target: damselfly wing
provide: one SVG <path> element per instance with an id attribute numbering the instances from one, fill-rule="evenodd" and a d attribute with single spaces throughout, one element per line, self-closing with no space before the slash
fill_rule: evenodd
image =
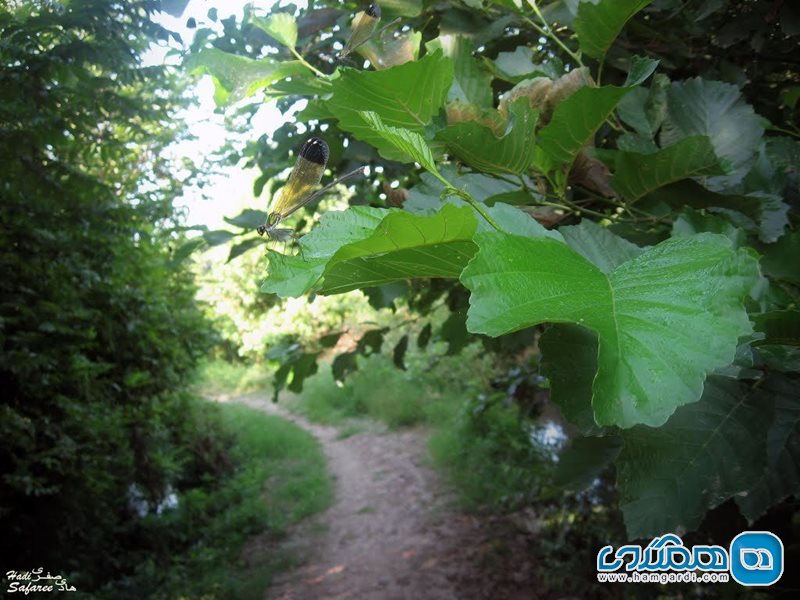
<path id="1" fill-rule="evenodd" d="M 266 223 L 257 229 L 258 233 L 280 241 L 285 241 L 292 237 L 294 230 L 285 228 L 277 228 L 278 224 L 315 197 L 314 191 L 321 181 L 329 155 L 329 149 L 327 143 L 321 139 L 316 137 L 308 139 L 301 149 L 296 162 L 284 186 L 271 207 Z"/>
<path id="2" fill-rule="evenodd" d="M 366 42 L 374 33 L 380 21 L 381 15 L 381 10 L 379 6 L 373 3 L 368 6 L 364 11 L 357 14 L 354 20 L 350 36 L 343 50 L 340 55 L 340 58 L 345 58 L 357 48 Z"/>
<path id="3" fill-rule="evenodd" d="M 287 241 L 294 236 L 294 229 L 277 227 L 283 220 L 305 205 L 326 193 L 338 184 L 354 176 L 365 172 L 365 167 L 360 167 L 346 174 L 321 188 L 317 189 L 325 169 L 329 156 L 329 148 L 325 141 L 315 137 L 307 140 L 301 149 L 296 162 L 285 184 L 271 207 L 266 222 L 257 228 L 258 234 L 279 241 Z"/>

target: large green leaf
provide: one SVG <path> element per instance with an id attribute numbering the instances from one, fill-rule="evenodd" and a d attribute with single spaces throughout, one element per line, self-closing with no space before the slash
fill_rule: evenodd
<path id="1" fill-rule="evenodd" d="M 725 173 L 715 153 L 709 138 L 704 136 L 694 136 L 685 138 L 671 146 L 656 153 L 642 154 L 627 152 L 618 152 L 616 156 L 615 174 L 612 180 L 612 185 L 625 200 L 634 201 L 663 186 L 686 178 L 704 175 L 720 175 Z"/>
<path id="2" fill-rule="evenodd" d="M 224 221 L 230 224 L 241 228 L 254 230 L 265 223 L 267 219 L 267 213 L 263 211 L 251 209 L 245 209 L 238 215 L 234 217 L 225 217 Z"/>
<path id="3" fill-rule="evenodd" d="M 269 251 L 269 265 L 267 278 L 261 287 L 261 292 L 274 293 L 281 297 L 298 297 L 313 289 L 324 271 L 326 263 L 341 246 L 368 237 L 389 211 L 367 207 L 354 207 L 349 210 L 325 213 L 320 219 L 320 224 L 300 240 L 301 255 L 283 255 L 275 251 Z"/>
<path id="4" fill-rule="evenodd" d="M 426 141 L 419 133 L 406 129 L 386 126 L 377 113 L 369 111 L 359 113 L 368 126 L 404 156 L 405 162 L 415 161 L 428 171 L 441 180 L 442 177 L 435 164 L 432 152 Z"/>
<path id="5" fill-rule="evenodd" d="M 257 237 L 250 238 L 232 246 L 229 252 L 226 262 L 229 262 L 248 251 L 263 244 L 264 242 L 261 238 Z"/>
<path id="6" fill-rule="evenodd" d="M 318 280 L 324 270 L 325 260 L 305 257 L 298 255 L 283 255 L 271 249 L 268 253 L 269 259 L 267 277 L 260 288 L 262 292 L 275 294 L 283 298 L 302 296 L 311 289 Z"/>
<path id="7" fill-rule="evenodd" d="M 698 211 L 686 206 L 673 222 L 671 237 L 689 237 L 704 232 L 709 232 L 724 235 L 730 239 L 734 247 L 741 247 L 747 244 L 747 234 L 722 216 Z"/>
<path id="8" fill-rule="evenodd" d="M 236 233 L 224 230 L 214 230 L 210 231 L 205 231 L 201 234 L 210 247 L 223 244 L 228 242 L 238 235 L 242 235 L 242 232 Z"/>
<path id="9" fill-rule="evenodd" d="M 744 178 L 759 147 L 764 130 L 762 120 L 744 100 L 737 86 L 717 81 L 708 81 L 701 78 L 696 78 L 681 82 L 673 82 L 667 92 L 667 114 L 660 135 L 662 147 L 670 146 L 690 136 L 709 136 L 717 157 L 724 162 L 729 169 L 729 175 L 707 178 L 702 183 L 715 190 L 723 190 L 737 184 Z"/>
<path id="10" fill-rule="evenodd" d="M 736 494 L 748 489 L 763 471 L 766 463 L 766 435 L 770 420 L 770 412 L 759 399 L 747 395 L 738 381 L 715 376 L 707 380 L 701 401 L 678 409 L 666 424 L 656 429 L 638 426 L 624 433 L 625 445 L 616 463 L 620 503 L 630 538 L 648 537 L 666 532 L 692 530 L 698 526 L 706 512 Z"/>
<path id="11" fill-rule="evenodd" d="M 205 48 L 196 53 L 190 54 L 183 65 L 190 71 L 208 73 L 214 77 L 217 87 L 214 98 L 218 106 L 231 101 L 235 101 L 251 95 L 257 91 L 287 77 L 304 72 L 306 68 L 298 61 L 274 61 L 266 58 L 257 60 L 228 53 L 215 48 Z"/>
<path id="12" fill-rule="evenodd" d="M 501 194 L 519 190 L 519 185 L 514 183 L 478 173 L 460 173 L 453 164 L 443 164 L 440 171 L 444 178 L 455 187 L 466 192 L 479 202 L 486 202 L 489 198 Z M 420 182 L 411 189 L 408 200 L 404 204 L 404 209 L 419 214 L 431 214 L 437 211 L 441 204 L 441 194 L 445 187 L 444 183 L 428 173 L 423 173 Z"/>
<path id="13" fill-rule="evenodd" d="M 485 60 L 487 65 L 492 69 L 496 76 L 512 83 L 518 83 L 522 80 L 536 76 L 545 76 L 551 79 L 555 80 L 564 74 L 563 66 L 558 58 L 554 57 L 541 64 L 534 62 L 534 53 L 532 49 L 526 46 L 519 46 L 512 52 L 501 52 L 494 61 Z"/>
<path id="14" fill-rule="evenodd" d="M 617 37 L 628 20 L 639 11 L 652 2 L 652 0 L 601 0 L 597 3 L 587 2 L 581 2 L 578 7 L 578 13 L 571 26 L 577 34 L 582 52 L 596 59 L 603 60 L 608 49 Z"/>
<path id="15" fill-rule="evenodd" d="M 385 216 L 396 211 L 363 206 L 354 206 L 345 211 L 328 212 L 322 215 L 318 226 L 300 240 L 301 247 L 306 258 L 321 258 L 327 260 L 343 245 L 369 237 Z"/>
<path id="16" fill-rule="evenodd" d="M 623 445 L 623 441 L 619 436 L 609 435 L 596 437 L 580 437 L 573 440 L 567 448 L 559 457 L 559 461 L 554 472 L 554 483 L 559 486 L 571 491 L 579 492 L 590 486 L 595 479 L 618 457 Z"/>
<path id="17" fill-rule="evenodd" d="M 726 215 L 738 226 L 758 235 L 763 242 L 773 242 L 782 236 L 788 221 L 788 207 L 778 195 L 760 193 L 740 194 L 720 194 L 707 189 L 693 180 L 685 180 L 654 190 L 647 198 L 663 202 L 676 209 L 688 206 L 698 209 L 708 209 Z"/>
<path id="18" fill-rule="evenodd" d="M 266 18 L 255 17 L 251 17 L 251 22 L 256 26 L 264 31 L 269 35 L 280 43 L 288 47 L 293 48 L 296 46 L 298 33 L 296 21 L 294 17 L 287 13 L 275 13 Z"/>
<path id="19" fill-rule="evenodd" d="M 624 88 L 612 86 L 594 87 L 587 86 L 579 89 L 565 100 L 557 105 L 550 123 L 539 132 L 536 162 L 537 168 L 544 172 L 552 170 L 562 165 L 569 165 L 574 161 L 575 157 L 592 138 L 597 130 L 605 121 L 619 102 L 632 88 Z"/>
<path id="20" fill-rule="evenodd" d="M 633 55 L 630 60 L 627 77 L 623 87 L 628 87 L 637 86 L 643 83 L 646 79 L 651 76 L 661 61 L 644 56 L 639 56 Z"/>
<path id="21" fill-rule="evenodd" d="M 748 251 L 733 251 L 729 239 L 711 234 L 665 241 L 620 265 L 607 275 L 568 246 L 550 238 L 528 238 L 500 233 L 480 233 L 474 238 L 480 250 L 462 274 L 461 281 L 471 292 L 468 326 L 471 332 L 498 336 L 544 322 L 571 322 L 594 330 L 599 336 L 598 372 L 593 385 L 592 403 L 597 424 L 630 427 L 638 423 L 661 426 L 678 406 L 696 401 L 701 396 L 704 377 L 712 370 L 732 363 L 739 337 L 753 330 L 741 302 L 758 279 L 757 261 Z"/>
<path id="22" fill-rule="evenodd" d="M 579 225 L 560 227 L 559 231 L 567 243 L 575 250 L 605 273 L 609 273 L 626 261 L 632 259 L 642 253 L 643 249 L 628 241 L 614 234 L 606 228 L 585 218 Z"/>
<path id="23" fill-rule="evenodd" d="M 342 246 L 333 256 L 326 266 L 320 291 L 326 294 L 340 293 L 359 288 L 364 288 L 416 277 L 440 277 L 457 278 L 477 249 L 472 241 L 477 226 L 477 220 L 471 208 L 453 206 L 446 203 L 438 213 L 430 217 L 418 216 L 402 211 L 395 212 L 385 217 L 371 236 L 361 241 Z"/>
<path id="24" fill-rule="evenodd" d="M 800 284 L 800 249 L 800 230 L 787 234 L 782 237 L 774 244 L 765 249 L 762 263 L 765 273 L 772 278 L 788 281 L 796 284 Z"/>
<path id="25" fill-rule="evenodd" d="M 585 435 L 596 433 L 600 430 L 595 421 L 592 406 L 592 385 L 597 369 L 597 335 L 590 330 L 570 324 L 556 324 L 549 327 L 539 340 L 539 347 L 542 353 L 541 368 L 542 372 L 549 380 L 551 392 L 551 399 L 560 409 L 565 419 Z"/>
<path id="26" fill-rule="evenodd" d="M 340 128 L 351 133 L 357 138 L 377 148 L 385 158 L 403 160 L 403 155 L 390 143 L 364 120 L 361 111 L 376 112 L 387 126 L 408 129 L 420 133 L 442 106 L 453 79 L 453 62 L 438 51 L 426 56 L 422 59 L 380 71 L 360 71 L 352 69 L 342 69 L 342 75 L 332 84 L 333 94 L 326 102 L 326 108 L 338 119 Z"/>
<path id="27" fill-rule="evenodd" d="M 526 98 L 520 98 L 510 106 L 510 116 L 507 131 L 503 136 L 498 138 L 491 129 L 472 121 L 458 123 L 438 132 L 436 139 L 443 141 L 457 158 L 483 172 L 494 174 L 524 174 L 533 163 L 535 146 L 535 130 L 538 117 L 538 112 L 531 109 Z"/>
<path id="28" fill-rule="evenodd" d="M 426 44 L 428 51 L 432 52 L 440 47 L 445 55 L 453 59 L 454 69 L 454 80 L 447 97 L 449 102 L 457 101 L 481 107 L 488 108 L 493 107 L 493 97 L 491 85 L 491 77 L 478 60 L 473 55 L 473 44 L 469 37 L 444 34 Z"/>
<path id="29" fill-rule="evenodd" d="M 800 494 L 800 387 L 797 380 L 792 380 L 786 377 L 774 376 L 762 384 L 754 395 L 763 403 L 761 409 L 774 402 L 774 418 L 767 437 L 767 448 L 768 462 L 766 470 L 753 486 L 748 490 L 746 495 L 737 496 L 736 501 L 744 515 L 751 523 L 760 516 L 770 507 L 780 502 L 791 495 Z"/>

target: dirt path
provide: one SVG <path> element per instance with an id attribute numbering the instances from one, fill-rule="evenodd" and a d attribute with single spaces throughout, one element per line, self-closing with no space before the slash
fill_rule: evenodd
<path id="1" fill-rule="evenodd" d="M 311 423 L 287 412 L 270 402 L 267 394 L 250 394 L 232 400 L 290 419 L 312 433 L 322 444 L 330 471 L 335 479 L 335 502 L 327 511 L 309 520 L 291 534 L 286 544 L 310 560 L 298 569 L 279 578 L 268 591 L 267 598 L 276 600 L 341 599 L 419 599 L 434 600 L 490 597 L 466 581 L 477 575 L 474 563 L 482 544 L 476 519 L 461 514 L 452 507 L 452 498 L 427 464 L 425 434 L 418 430 L 391 432 L 366 431 L 344 439 L 337 439 L 338 429 Z M 465 595 L 465 584 L 471 592 Z"/>

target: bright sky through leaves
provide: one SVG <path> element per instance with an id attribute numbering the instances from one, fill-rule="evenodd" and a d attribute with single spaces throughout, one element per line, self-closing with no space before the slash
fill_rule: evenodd
<path id="1" fill-rule="evenodd" d="M 252 185 L 257 173 L 253 170 L 244 170 L 239 165 L 221 167 L 219 173 L 210 177 L 210 184 L 202 189 L 195 187 L 187 188 L 184 196 L 176 201 L 177 206 L 186 208 L 186 225 L 205 225 L 212 229 L 225 228 L 224 216 L 238 213 L 243 208 L 259 208 L 268 198 L 257 199 L 253 197 Z M 226 129 L 223 115 L 215 112 L 213 84 L 209 76 L 203 76 L 193 90 L 197 102 L 183 114 L 189 133 L 197 139 L 181 142 L 171 149 L 177 161 L 185 157 L 198 164 L 227 141 L 233 141 L 231 132 Z M 196 29 L 186 28 L 188 18 L 194 18 L 198 28 L 207 27 L 221 30 L 219 20 L 235 15 L 239 22 L 242 18 L 244 6 L 253 0 L 191 0 L 179 18 L 166 13 L 157 14 L 157 22 L 182 37 L 185 46 L 189 45 Z M 265 133 L 270 135 L 285 122 L 286 117 L 279 112 L 272 101 L 264 104 L 252 120 L 252 134 L 247 134 L 247 140 L 256 139 Z M 180 64 L 180 56 L 166 56 L 170 48 L 180 49 L 180 44 L 172 40 L 169 48 L 163 45 L 154 46 L 142 57 L 146 65 L 168 63 Z M 275 4 L 274 0 L 262 0 L 253 4 L 257 10 L 266 12 Z M 213 23 L 206 14 L 214 7 L 218 13 L 218 23 Z M 302 9 L 308 4 L 303 0 L 292 2 Z"/>

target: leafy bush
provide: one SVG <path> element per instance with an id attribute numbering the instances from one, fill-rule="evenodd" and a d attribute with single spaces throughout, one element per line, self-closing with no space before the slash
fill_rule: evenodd
<path id="1" fill-rule="evenodd" d="M 195 304 L 193 279 L 170 249 L 182 236 L 175 230 L 172 201 L 192 175 L 174 168 L 163 156 L 165 148 L 178 137 L 172 117 L 184 103 L 177 77 L 161 68 L 143 68 L 136 57 L 153 41 L 169 35 L 148 18 L 160 3 L 151 1 L 115 2 L 80 0 L 68 3 L 44 2 L 5 3 L 0 10 L 0 158 L 3 168 L 0 219 L 0 386 L 4 390 L 0 408 L 0 525 L 11 544 L 3 544 L 1 564 L 21 570 L 39 566 L 68 575 L 79 590 L 88 592 L 129 571 L 128 557 L 150 544 L 136 506 L 152 511 L 174 490 L 225 474 L 232 466 L 217 426 L 201 419 L 185 389 L 197 359 L 209 346 L 208 324 Z"/>
<path id="2" fill-rule="evenodd" d="M 328 506 L 332 498 L 332 486 L 319 445 L 310 434 L 285 420 L 246 406 L 204 404 L 197 406 L 206 413 L 207 422 L 217 429 L 213 439 L 228 439 L 231 443 L 228 468 L 214 477 L 184 488 L 178 496 L 178 506 L 158 514 L 149 514 L 138 524 L 136 540 L 126 545 L 130 552 L 125 557 L 130 573 L 109 582 L 97 595 L 102 598 L 200 598 L 212 594 L 217 598 L 253 598 L 262 596 L 274 573 L 288 567 L 296 558 L 277 547 L 290 525 Z M 257 534 L 269 548 L 243 549 L 246 539 Z"/>
<path id="3" fill-rule="evenodd" d="M 461 412 L 454 423 L 435 432 L 430 441 L 430 450 L 435 461 L 456 487 L 463 505 L 472 510 L 485 508 L 507 510 L 517 508 L 536 496 L 552 467 L 552 458 L 533 436 L 533 424 L 522 418 L 516 405 L 504 405 L 500 396 L 489 398 L 481 396 L 464 404 Z"/>

